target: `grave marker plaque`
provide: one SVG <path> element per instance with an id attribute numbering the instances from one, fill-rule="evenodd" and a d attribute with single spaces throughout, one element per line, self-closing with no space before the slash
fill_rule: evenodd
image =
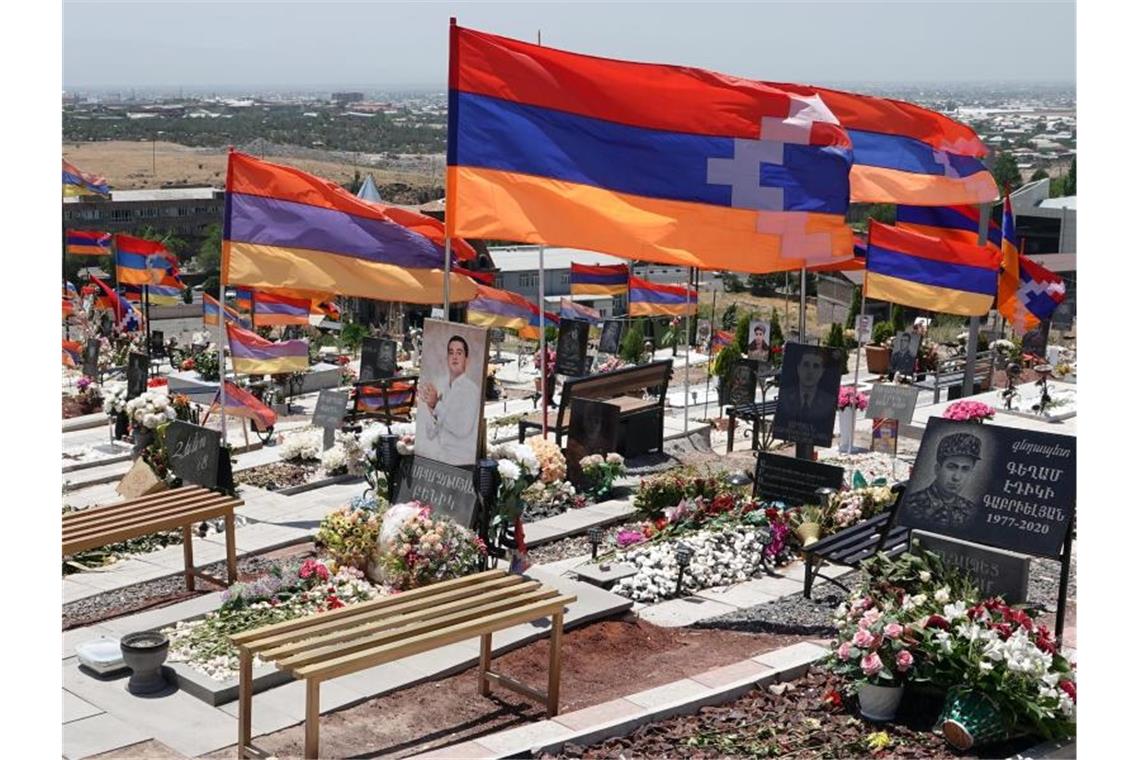
<path id="1" fill-rule="evenodd" d="M 87 341 L 84 347 L 82 365 L 83 374 L 88 377 L 94 379 L 98 379 L 98 363 L 100 344 L 100 340 L 94 338 Z"/>
<path id="2" fill-rule="evenodd" d="M 1044 557 L 1058 558 L 1075 509 L 1076 489 L 1076 437 L 937 418 L 931 418 L 927 424 L 908 487 L 898 511 L 899 524 L 981 544 Z"/>
<path id="3" fill-rule="evenodd" d="M 734 406 L 738 406 L 753 403 L 755 399 L 759 366 L 759 361 L 751 359 L 741 359 L 733 367 L 728 380 L 728 390 L 726 403 Z"/>
<path id="4" fill-rule="evenodd" d="M 575 397 L 571 399 L 570 422 L 566 451 L 567 467 L 567 477 L 576 488 L 585 485 L 579 465 L 580 459 L 591 454 L 604 454 L 618 450 L 618 425 L 619 407 L 602 401 Z"/>
<path id="5" fill-rule="evenodd" d="M 872 386 L 870 398 L 866 412 L 866 418 L 877 419 L 877 418 L 898 420 L 902 424 L 909 424 L 912 419 L 919 391 L 916 387 L 912 386 L 877 383 Z"/>
<path id="6" fill-rule="evenodd" d="M 611 319 L 604 321 L 599 346 L 599 351 L 603 353 L 612 354 L 619 354 L 621 341 L 624 334 L 625 321 L 621 320 Z"/>
<path id="7" fill-rule="evenodd" d="M 871 452 L 885 453 L 895 457 L 897 453 L 899 419 L 873 418 Z"/>
<path id="8" fill-rule="evenodd" d="M 872 315 L 861 314 L 856 316 L 855 333 L 856 331 L 856 340 L 860 343 L 865 344 L 870 342 L 872 336 L 873 330 L 874 319 Z"/>
<path id="9" fill-rule="evenodd" d="M 128 400 L 146 393 L 149 370 L 149 359 L 146 354 L 131 352 L 128 358 L 127 374 Z"/>
<path id="10" fill-rule="evenodd" d="M 944 562 L 962 571 L 975 582 L 984 597 L 1000 595 L 1009 603 L 1016 604 L 1027 601 L 1030 560 L 1028 556 L 915 530 L 913 535 L 921 547 L 940 556 Z"/>
<path id="11" fill-rule="evenodd" d="M 555 373 L 572 377 L 582 377 L 587 374 L 586 359 L 589 323 L 583 320 L 569 319 L 561 319 L 559 325 L 559 329 L 555 365 Z"/>
<path id="12" fill-rule="evenodd" d="M 824 487 L 840 490 L 844 483 L 844 471 L 842 467 L 824 464 L 808 460 L 778 455 L 765 452 L 758 452 L 753 495 L 759 499 L 783 501 L 788 507 L 819 503 L 815 493 L 816 489 Z"/>
<path id="13" fill-rule="evenodd" d="M 908 376 L 914 375 L 922 338 L 920 334 L 914 331 L 899 332 L 893 341 L 889 367 L 891 372 Z"/>
<path id="14" fill-rule="evenodd" d="M 362 345 L 361 368 L 360 381 L 394 377 L 398 368 L 397 355 L 397 345 L 395 341 L 386 338 L 366 337 Z"/>
<path id="15" fill-rule="evenodd" d="M 347 410 L 349 390 L 335 390 L 325 389 L 320 391 L 313 415 L 312 422 L 313 426 L 324 429 L 324 449 L 332 448 L 335 430 L 340 427 Z"/>
<path id="16" fill-rule="evenodd" d="M 187 484 L 193 484 L 208 488 L 216 488 L 218 484 L 219 465 L 221 452 L 221 432 L 175 419 L 165 429 L 163 445 L 168 457 L 172 471 Z"/>
<path id="17" fill-rule="evenodd" d="M 473 528 L 477 495 L 474 486 L 474 477 L 471 471 L 419 456 L 413 456 L 410 461 L 406 459 L 401 464 L 396 497 L 397 503 L 416 500 L 431 506 L 435 516 L 442 515 L 467 528 Z"/>

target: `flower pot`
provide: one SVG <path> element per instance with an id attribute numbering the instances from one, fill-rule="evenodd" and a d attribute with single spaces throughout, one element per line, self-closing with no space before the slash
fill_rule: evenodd
<path id="1" fill-rule="evenodd" d="M 861 687 L 858 692 L 858 696 L 860 711 L 864 718 L 873 721 L 889 721 L 894 719 L 902 699 L 904 689 L 903 685 L 895 686 L 883 686 L 868 684 Z"/>
<path id="2" fill-rule="evenodd" d="M 816 522 L 803 522 L 794 530 L 795 534 L 799 539 L 802 546 L 805 547 L 812 545 L 819 540 L 821 533 L 821 525 Z"/>
<path id="3" fill-rule="evenodd" d="M 153 442 L 155 435 L 154 431 L 141 425 L 137 425 L 132 432 L 133 449 L 133 453 L 136 457 Z"/>
<path id="4" fill-rule="evenodd" d="M 129 431 L 129 418 L 125 412 L 120 412 L 115 415 L 114 420 L 115 427 L 114 436 L 116 440 L 121 440 L 125 438 Z"/>
<path id="5" fill-rule="evenodd" d="M 853 447 L 856 407 L 851 406 L 847 408 L 840 410 L 838 415 L 839 419 L 840 437 L 839 450 L 843 452 L 849 452 Z"/>
<path id="6" fill-rule="evenodd" d="M 168 656 L 169 640 L 157 630 L 126 634 L 120 642 L 124 663 L 133 671 L 126 688 L 133 694 L 147 694 L 156 692 L 166 688 L 167 682 L 162 673 L 162 666 Z"/>
<path id="7" fill-rule="evenodd" d="M 886 347 L 869 345 L 865 347 L 865 353 L 867 360 L 867 368 L 870 373 L 882 375 L 889 371 L 889 366 L 890 350 Z"/>
<path id="8" fill-rule="evenodd" d="M 1010 732 L 992 699 L 980 691 L 958 688 L 950 691 L 943 709 L 936 722 L 947 742 L 956 749 L 964 751 L 983 744 L 1009 738 Z"/>

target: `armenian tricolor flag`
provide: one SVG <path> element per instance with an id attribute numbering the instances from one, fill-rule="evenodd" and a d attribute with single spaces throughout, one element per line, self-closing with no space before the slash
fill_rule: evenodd
<path id="1" fill-rule="evenodd" d="M 998 255 L 988 248 L 937 238 L 884 225 L 872 220 L 870 224 L 865 285 L 866 296 L 916 308 L 967 316 L 983 316 L 991 308 L 997 288 Z"/>
<path id="2" fill-rule="evenodd" d="M 1035 328 L 1042 321 L 1050 319 L 1053 312 L 1064 300 L 1066 293 L 1065 284 L 1061 277 L 1021 254 L 1010 198 L 1007 193 L 1003 208 L 1001 244 L 1003 270 L 999 278 L 997 304 L 998 311 L 1016 328 L 1022 332 Z"/>
<path id="3" fill-rule="evenodd" d="M 853 164 L 850 174 L 850 201 L 929 205 L 979 204 L 994 202 L 999 195 L 996 183 L 982 162 L 988 151 L 976 133 L 968 127 L 941 114 L 907 102 L 797 84 L 769 83 L 773 86 L 806 96 L 818 96 L 848 134 L 853 146 Z"/>
<path id="4" fill-rule="evenodd" d="M 217 326 L 219 317 L 219 302 L 208 294 L 203 293 L 202 297 L 203 315 L 203 324 L 210 326 Z M 250 323 L 248 318 L 238 313 L 227 305 L 224 309 L 225 317 L 227 324 L 235 324 L 247 329 L 251 327 Z"/>
<path id="5" fill-rule="evenodd" d="M 969 245 L 977 245 L 980 216 L 978 207 L 969 205 L 949 206 L 920 206 L 898 205 L 895 224 L 898 228 Z M 988 226 L 987 245 L 996 251 L 1002 248 L 1002 228 L 995 219 L 991 218 Z"/>
<path id="6" fill-rule="evenodd" d="M 263 432 L 274 426 L 277 421 L 277 414 L 269 407 L 252 394 L 226 379 L 225 384 L 225 414 L 250 419 L 255 429 Z M 207 411 L 206 418 L 220 408 L 220 390 Z"/>
<path id="7" fill-rule="evenodd" d="M 358 413 L 382 414 L 396 416 L 407 416 L 414 404 L 416 389 L 411 383 L 403 381 L 392 381 L 381 387 L 365 385 L 356 386 L 354 397 L 354 410 Z"/>
<path id="8" fill-rule="evenodd" d="M 106 197 L 110 196 L 109 186 L 105 178 L 88 174 L 80 170 L 65 159 L 62 159 L 62 183 L 64 196 L 98 195 Z"/>
<path id="9" fill-rule="evenodd" d="M 653 283 L 631 275 L 630 280 L 629 316 L 676 316 L 695 315 L 697 310 L 697 292 L 686 287 Z"/>
<path id="10" fill-rule="evenodd" d="M 112 254 L 111 241 L 111 234 L 107 232 L 88 230 L 66 230 L 66 253 L 73 255 L 85 255 L 108 256 Z"/>
<path id="11" fill-rule="evenodd" d="M 851 255 L 851 232 L 844 222 L 850 191 L 851 141 L 819 97 L 798 95 L 769 85 L 687 67 L 638 63 L 577 54 L 459 27 L 452 23 L 450 41 L 446 223 L 450 235 L 580 247 L 634 259 L 705 268 L 764 273 Z"/>
<path id="12" fill-rule="evenodd" d="M 262 338 L 254 332 L 238 327 L 231 322 L 227 322 L 226 327 L 231 357 L 236 374 L 273 374 L 306 371 L 309 367 L 308 340 L 292 340 L 273 342 Z"/>
<path id="13" fill-rule="evenodd" d="M 229 153 L 222 251 L 222 281 L 259 288 L 287 288 L 325 292 L 374 299 L 429 304 L 442 303 L 445 236 L 443 222 L 415 212 L 361 200 L 337 185 L 293 168 L 266 162 L 238 152 Z M 475 293 L 471 279 L 452 273 L 450 281 L 450 298 L 453 303 L 470 300 Z M 473 260 L 477 253 L 462 239 L 452 239 L 452 260 L 458 262 Z"/>
<path id="14" fill-rule="evenodd" d="M 78 367 L 82 360 L 82 346 L 78 341 L 62 340 L 62 363 L 64 367 L 74 368 Z"/>
<path id="15" fill-rule="evenodd" d="M 133 313 L 138 317 L 138 313 L 126 298 L 122 298 L 105 283 L 93 275 L 89 278 L 103 294 L 97 297 L 96 306 L 108 309 L 114 313 L 116 323 Z"/>
<path id="16" fill-rule="evenodd" d="M 310 312 L 312 305 L 312 299 L 304 298 L 296 298 L 271 292 L 264 289 L 256 289 L 253 294 L 253 323 L 254 327 L 267 326 L 294 325 L 308 325 Z"/>
<path id="17" fill-rule="evenodd" d="M 732 331 L 718 330 L 713 333 L 711 344 L 711 353 L 714 355 L 724 348 L 732 344 L 736 338 Z"/>
<path id="18" fill-rule="evenodd" d="M 576 303 L 568 298 L 563 297 L 560 301 L 560 317 L 567 319 L 574 319 L 586 321 L 593 325 L 601 325 L 603 320 L 599 311 L 584 305 Z"/>
<path id="19" fill-rule="evenodd" d="M 149 286 L 149 291 L 148 296 L 151 304 L 158 306 L 171 306 L 183 303 L 183 299 L 182 294 L 184 290 L 184 286 L 179 282 L 173 279 L 169 279 L 157 284 L 153 284 Z"/>
<path id="20" fill-rule="evenodd" d="M 570 291 L 572 295 L 625 295 L 629 286 L 629 268 L 626 264 L 610 265 L 585 265 L 571 262 Z"/>
<path id="21" fill-rule="evenodd" d="M 476 284 L 476 297 L 467 304 L 467 324 L 488 327 L 496 327 L 515 330 L 525 339 L 538 339 L 539 311 L 538 307 L 519 294 L 483 285 Z M 546 324 L 557 325 L 560 317 L 550 312 L 545 312 Z"/>
<path id="22" fill-rule="evenodd" d="M 246 288 L 237 288 L 235 297 L 233 301 L 234 307 L 242 311 L 247 312 L 252 311 L 253 295 L 253 290 Z"/>

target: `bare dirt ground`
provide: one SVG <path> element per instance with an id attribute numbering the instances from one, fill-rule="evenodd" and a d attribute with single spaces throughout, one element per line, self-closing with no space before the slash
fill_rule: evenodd
<path id="1" fill-rule="evenodd" d="M 217 148 L 196 148 L 165 142 L 138 142 L 110 141 L 85 143 L 63 143 L 63 157 L 90 173 L 103 175 L 113 189 L 151 189 L 169 186 L 222 187 L 225 180 L 226 150 Z M 290 158 L 279 160 L 302 170 L 338 183 L 348 183 L 355 176 L 352 162 L 340 162 Z M 443 179 L 416 173 L 393 171 L 370 167 L 358 167 L 363 176 L 371 172 L 378 184 L 404 183 L 413 187 L 440 185 Z"/>
<path id="2" fill-rule="evenodd" d="M 805 637 L 737 633 L 725 631 L 660 628 L 630 617 L 601 621 L 564 634 L 561 711 L 570 712 L 660 685 L 799 641 Z M 545 717 L 544 709 L 506 690 L 496 689 L 487 700 L 477 695 L 474 668 L 451 677 L 418 685 L 321 717 L 321 757 L 402 757 L 458 743 Z M 550 641 L 543 639 L 495 659 L 495 669 L 538 688 L 545 688 Z M 281 759 L 303 755 L 303 728 L 299 725 L 254 739 L 255 745 Z M 159 742 L 152 741 L 97 756 L 109 760 L 182 757 Z M 234 746 L 203 756 L 219 760 L 234 757 Z"/>
<path id="3" fill-rule="evenodd" d="M 757 312 L 756 319 L 770 320 L 771 311 L 775 308 L 783 334 L 787 336 L 790 330 L 798 329 L 799 301 L 798 296 L 789 296 L 788 300 L 781 296 L 767 296 L 761 297 L 753 296 L 746 292 L 738 292 L 732 293 L 716 292 L 716 329 L 720 329 L 720 319 L 727 307 L 736 302 L 738 314 L 750 311 Z M 827 337 L 821 334 L 815 297 L 809 297 L 806 306 L 806 327 L 808 334 Z M 700 305 L 712 305 L 712 294 L 708 292 L 701 292 L 700 297 Z"/>

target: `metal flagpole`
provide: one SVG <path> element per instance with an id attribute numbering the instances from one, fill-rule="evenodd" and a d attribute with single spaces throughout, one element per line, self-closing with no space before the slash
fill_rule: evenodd
<path id="1" fill-rule="evenodd" d="M 861 356 L 863 348 L 863 341 L 862 322 L 865 315 L 866 300 L 865 275 L 864 276 L 864 283 L 861 289 L 862 300 L 860 314 L 860 319 L 856 326 L 857 338 L 857 342 L 856 365 L 854 375 L 853 388 L 857 393 Z M 854 428 L 852 428 L 852 434 L 847 453 L 853 453 L 854 445 Z M 853 416 L 857 407 L 852 406 L 852 412 Z"/>
<path id="2" fill-rule="evenodd" d="M 544 250 L 545 246 L 540 244 L 538 248 L 539 274 L 538 288 L 540 368 L 540 389 L 542 408 L 542 436 L 545 441 L 547 433 L 547 363 L 545 326 L 545 293 Z"/>
<path id="3" fill-rule="evenodd" d="M 704 416 L 707 420 L 708 412 L 709 387 L 711 380 L 712 369 L 713 363 L 713 356 L 712 347 L 715 342 L 716 329 L 715 325 L 716 305 L 716 295 L 717 293 L 715 285 L 712 292 L 712 308 L 710 318 L 710 336 L 707 348 L 708 364 L 706 374 L 706 380 Z"/>
<path id="4" fill-rule="evenodd" d="M 979 328 L 980 322 L 978 316 L 971 316 L 969 324 L 969 333 L 965 366 L 962 389 L 962 399 L 973 395 L 975 386 L 974 375 Z M 987 231 L 992 211 L 992 204 L 979 204 L 979 217 L 978 240 L 977 245 L 984 247 L 988 239 Z"/>
<path id="5" fill-rule="evenodd" d="M 220 416 L 223 444 L 227 443 L 226 399 L 225 394 L 226 368 L 225 356 L 226 338 L 225 286 L 224 282 L 225 260 L 224 241 L 223 243 L 223 254 L 220 261 L 218 300 L 219 305 L 218 314 L 219 337 L 218 344 Z"/>
<path id="6" fill-rule="evenodd" d="M 445 267 L 444 272 L 443 295 L 444 319 L 450 322 L 450 282 L 451 260 L 451 240 L 450 236 L 445 236 Z"/>
<path id="7" fill-rule="evenodd" d="M 690 354 L 689 338 L 691 314 L 692 310 L 691 301 L 692 291 L 691 286 L 694 279 L 694 268 L 690 267 L 686 284 L 685 340 L 685 370 L 683 403 L 684 415 L 683 432 L 688 433 L 689 370 Z"/>
<path id="8" fill-rule="evenodd" d="M 806 265 L 801 269 L 800 292 L 799 336 L 800 343 L 806 343 Z"/>

